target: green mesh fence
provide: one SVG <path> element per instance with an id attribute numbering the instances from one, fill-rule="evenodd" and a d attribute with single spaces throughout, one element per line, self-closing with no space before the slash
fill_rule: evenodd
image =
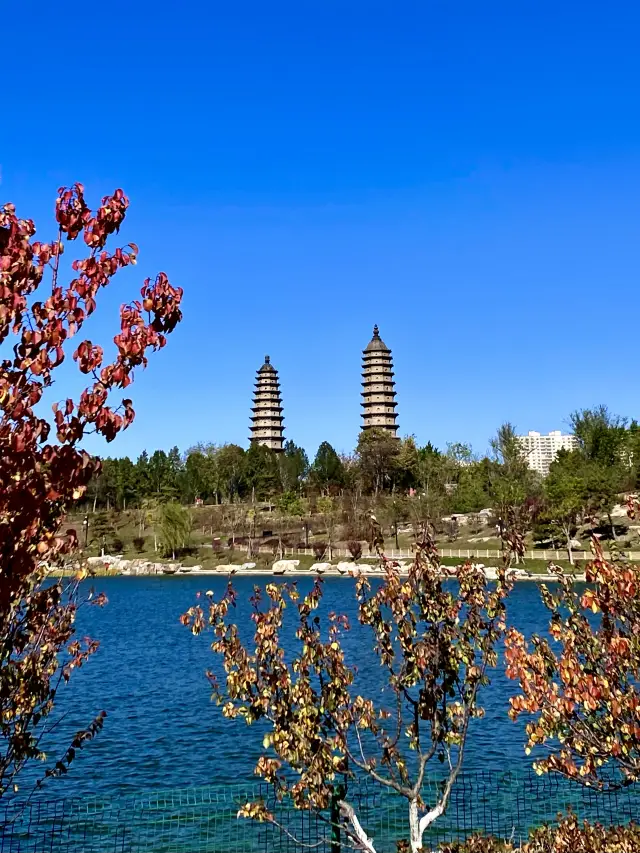
<path id="1" fill-rule="evenodd" d="M 330 812 L 320 816 L 293 809 L 289 803 L 276 803 L 272 790 L 266 785 L 177 789 L 140 796 L 33 802 L 21 809 L 15 804 L 2 809 L 0 853 L 254 853 L 297 853 L 310 848 L 321 853 L 339 853 L 349 848 L 348 841 L 329 825 Z M 597 792 L 554 777 L 483 772 L 462 774 L 454 787 L 449 809 L 425 834 L 424 843 L 426 848 L 480 831 L 517 842 L 525 839 L 530 828 L 555 820 L 558 814 L 571 809 L 580 816 L 607 825 L 640 820 L 640 786 L 631 786 L 617 791 Z M 369 780 L 348 781 L 345 798 L 351 803 L 379 851 L 394 851 L 396 841 L 407 837 L 407 811 L 404 800 Z M 235 817 L 240 804 L 262 798 L 290 834 L 279 828 Z M 425 802 L 435 802 L 440 782 L 432 778 L 425 787 Z"/>

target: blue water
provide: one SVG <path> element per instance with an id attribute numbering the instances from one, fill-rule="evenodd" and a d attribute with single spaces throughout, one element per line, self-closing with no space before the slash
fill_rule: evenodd
<path id="1" fill-rule="evenodd" d="M 128 794 L 159 789 L 250 781 L 263 739 L 254 728 L 248 728 L 240 721 L 224 720 L 219 707 L 210 700 L 210 688 L 203 672 L 217 663 L 206 634 L 196 638 L 179 621 L 180 614 L 196 602 L 196 592 L 210 588 L 221 593 L 226 583 L 222 577 L 97 578 L 95 588 L 106 593 L 110 602 L 104 609 L 86 608 L 79 616 L 78 633 L 100 640 L 100 649 L 59 693 L 59 708 L 68 714 L 49 740 L 47 751 L 52 758 L 62 751 L 76 730 L 84 726 L 102 709 L 108 713 L 102 733 L 80 753 L 66 777 L 46 783 L 46 797 L 61 798 L 101 794 Z M 481 697 L 487 716 L 472 725 L 465 768 L 490 770 L 525 769 L 531 765 L 524 754 L 522 725 L 512 723 L 507 716 L 508 698 L 516 689 L 499 668 Z M 346 642 L 347 659 L 358 665 L 361 693 L 379 685 L 379 672 L 371 656 L 369 634 L 357 624 L 352 578 L 330 578 L 325 581 L 324 613 L 332 609 L 349 614 L 353 629 Z M 545 630 L 548 618 L 534 583 L 521 583 L 514 588 L 509 607 L 510 622 L 526 633 Z M 235 578 L 238 594 L 237 624 L 248 624 L 249 600 L 256 578 Z M 311 578 L 302 578 L 299 584 L 302 593 L 311 586 Z"/>

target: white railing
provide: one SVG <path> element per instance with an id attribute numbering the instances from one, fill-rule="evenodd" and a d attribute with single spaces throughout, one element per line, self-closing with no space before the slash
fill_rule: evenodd
<path id="1" fill-rule="evenodd" d="M 502 555 L 501 550 L 481 549 L 461 549 L 439 548 L 440 557 L 464 559 L 473 558 L 477 560 L 484 559 L 499 559 Z M 567 560 L 567 550 L 540 550 L 528 550 L 524 554 L 525 560 L 542 560 L 546 562 L 550 561 Z M 414 551 L 405 550 L 385 549 L 385 555 L 392 559 L 412 559 Z M 315 556 L 312 548 L 285 548 L 284 553 L 291 556 Z M 573 550 L 573 558 L 577 561 L 587 561 L 592 559 L 591 551 Z M 348 549 L 335 547 L 331 549 L 333 558 L 352 558 Z M 640 561 L 640 552 L 636 551 L 622 551 L 630 561 Z M 259 553 L 266 553 L 273 555 L 275 549 L 261 545 L 258 549 Z M 363 553 L 362 559 L 375 558 L 375 555 L 368 555 Z M 609 552 L 604 552 L 604 556 L 607 560 L 611 556 Z M 328 557 L 329 551 L 328 548 L 324 558 Z"/>

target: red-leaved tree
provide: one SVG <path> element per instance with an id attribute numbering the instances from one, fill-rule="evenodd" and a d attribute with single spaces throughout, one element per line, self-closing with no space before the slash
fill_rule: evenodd
<path id="1" fill-rule="evenodd" d="M 83 493 L 100 464 L 78 445 L 90 431 L 110 441 L 135 418 L 130 398 L 112 406 L 112 393 L 128 388 L 136 368 L 146 366 L 148 352 L 160 349 L 181 318 L 182 289 L 172 287 L 164 273 L 143 283 L 140 299 L 122 306 L 113 360 L 106 361 L 102 347 L 88 339 L 80 340 L 72 354 L 79 369 L 90 381 L 77 400 L 67 399 L 53 405 L 53 426 L 43 414 L 43 395 L 53 384 L 55 373 L 70 352 L 71 339 L 79 335 L 87 318 L 95 311 L 102 290 L 120 269 L 136 262 L 137 248 L 133 243 L 109 252 L 106 241 L 120 230 L 129 202 L 121 189 L 104 198 L 95 213 L 85 203 L 83 185 L 75 184 L 71 189 L 60 189 L 55 206 L 57 233 L 51 242 L 36 241 L 34 221 L 19 218 L 12 203 L 0 208 L 0 462 L 0 750 L 0 797 L 31 758 L 44 758 L 43 749 L 58 686 L 96 650 L 95 642 L 73 640 L 82 573 L 68 584 L 43 584 L 48 569 L 68 557 L 77 546 L 76 533 L 60 529 L 66 511 Z M 101 716 L 76 736 L 64 754 L 46 768 L 45 776 L 64 773 L 76 752 L 102 726 Z M 61 260 L 65 243 L 82 238 L 86 248 L 73 263 L 69 283 L 62 282 Z"/>

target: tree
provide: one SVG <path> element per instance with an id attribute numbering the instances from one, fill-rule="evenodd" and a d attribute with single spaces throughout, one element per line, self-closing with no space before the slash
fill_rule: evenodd
<path id="1" fill-rule="evenodd" d="M 394 536 L 396 550 L 399 550 L 398 529 L 400 523 L 406 521 L 409 514 L 408 499 L 393 495 L 388 497 L 381 503 L 382 517 L 389 527 L 391 535 Z"/>
<path id="2" fill-rule="evenodd" d="M 296 518 L 300 519 L 304 513 L 303 507 L 299 497 L 295 493 L 287 492 L 278 497 L 276 504 L 276 514 L 279 550 L 279 558 L 284 558 L 284 546 L 283 537 L 288 531 L 291 519 Z"/>
<path id="3" fill-rule="evenodd" d="M 139 504 L 140 506 L 145 499 L 150 497 L 153 491 L 151 483 L 151 479 L 148 454 L 146 450 L 141 453 L 136 462 L 135 467 L 136 492 Z"/>
<path id="4" fill-rule="evenodd" d="M 192 527 L 192 520 L 190 511 L 176 502 L 172 501 L 161 505 L 159 512 L 159 525 L 163 546 L 166 553 L 171 553 L 172 559 L 176 560 L 176 553 L 182 550 L 186 545 L 189 539 Z"/>
<path id="5" fill-rule="evenodd" d="M 491 490 L 490 486 L 494 469 L 493 464 L 488 458 L 484 458 L 458 468 L 456 479 L 456 486 L 450 498 L 450 507 L 453 512 L 465 514 L 471 512 L 477 512 L 491 505 Z"/>
<path id="6" fill-rule="evenodd" d="M 246 522 L 247 514 L 246 506 L 239 504 L 226 504 L 223 508 L 222 518 L 225 531 L 227 534 L 231 549 L 235 548 L 236 531 Z M 255 519 L 255 513 L 252 517 L 252 523 Z"/>
<path id="7" fill-rule="evenodd" d="M 202 444 L 192 448 L 187 452 L 183 469 L 183 495 L 190 503 L 200 496 L 203 500 L 214 498 L 217 504 L 221 486 L 221 481 L 219 461 L 219 450 L 214 444 Z"/>
<path id="8" fill-rule="evenodd" d="M 417 492 L 411 499 L 409 504 L 418 536 L 425 530 L 434 531 L 448 507 L 449 497 L 446 487 L 448 479 L 446 461 L 438 450 L 430 442 L 418 451 Z"/>
<path id="9" fill-rule="evenodd" d="M 605 515 L 609 522 L 612 538 L 617 539 L 615 527 L 611 516 L 611 512 L 628 478 L 629 465 L 632 461 L 628 453 L 628 438 L 625 419 L 610 413 L 606 406 L 601 405 L 592 409 L 584 409 L 572 413 L 570 420 L 573 431 L 579 443 L 579 449 L 586 463 L 586 487 L 588 502 L 588 510 L 592 516 Z"/>
<path id="10" fill-rule="evenodd" d="M 259 500 L 267 499 L 278 493 L 280 481 L 278 454 L 270 448 L 253 442 L 244 457 L 244 475 L 248 489 Z"/>
<path id="11" fill-rule="evenodd" d="M 396 465 L 397 473 L 397 485 L 405 491 L 413 487 L 417 484 L 419 476 L 420 456 L 413 436 L 409 436 L 400 441 L 399 447 L 397 453 Z"/>
<path id="12" fill-rule="evenodd" d="M 559 589 L 556 593 L 541 585 L 542 600 L 550 614 L 549 637 L 534 635 L 530 643 L 514 628 L 508 632 L 506 646 L 507 675 L 518 682 L 521 692 L 511 699 L 511 717 L 527 716 L 527 752 L 539 746 L 545 746 L 545 753 L 533 763 L 538 773 L 554 772 L 592 786 L 624 784 L 640 779 L 640 726 L 637 720 L 640 701 L 640 566 L 605 561 L 599 542 L 593 540 L 594 558 L 586 570 L 587 589 L 578 589 L 562 571 L 558 572 Z"/>
<path id="13" fill-rule="evenodd" d="M 298 492 L 300 491 L 309 471 L 309 461 L 306 452 L 302 447 L 298 447 L 293 441 L 286 441 L 284 447 L 284 451 L 279 457 L 281 483 L 283 492 Z"/>
<path id="14" fill-rule="evenodd" d="M 156 450 L 149 459 L 148 464 L 148 472 L 151 484 L 152 491 L 156 496 L 160 496 L 171 490 L 172 486 L 171 479 L 171 470 L 169 461 L 166 453 L 162 450 Z"/>
<path id="15" fill-rule="evenodd" d="M 245 486 L 245 474 L 246 462 L 244 449 L 237 445 L 227 444 L 219 448 L 216 459 L 220 478 L 220 487 L 223 495 L 228 501 L 233 502 L 241 495 Z"/>
<path id="16" fill-rule="evenodd" d="M 546 525 L 553 537 L 557 529 L 565 540 L 569 562 L 573 564 L 572 542 L 577 528 L 578 520 L 584 508 L 585 500 L 585 483 L 581 471 L 582 467 L 580 458 L 576 459 L 577 454 L 562 449 L 556 459 L 552 462 L 548 475 L 543 482 L 542 502 L 537 512 L 536 523 Z"/>
<path id="17" fill-rule="evenodd" d="M 327 536 L 327 546 L 329 553 L 329 559 L 333 560 L 333 549 L 335 533 L 336 519 L 336 509 L 334 499 L 328 496 L 321 496 L 317 502 L 317 510 L 322 515 L 326 530 Z"/>
<path id="18" fill-rule="evenodd" d="M 95 642 L 73 640 L 75 617 L 82 600 L 79 585 L 82 573 L 70 583 L 43 584 L 48 568 L 69 557 L 78 547 L 76 531 L 60 531 L 65 511 L 84 494 L 100 463 L 79 447 L 83 437 L 93 431 L 110 441 L 133 421 L 134 411 L 129 398 L 117 409 L 111 405 L 114 390 L 129 387 L 136 367 L 145 367 L 148 352 L 160 349 L 180 319 L 181 290 L 171 286 L 164 272 L 144 282 L 140 300 L 122 306 L 113 361 L 105 362 L 103 348 L 88 339 L 80 342 L 72 356 L 82 374 L 93 378 L 76 403 L 72 398 L 52 405 L 56 443 L 49 442 L 51 427 L 39 408 L 68 352 L 71 338 L 80 332 L 87 317 L 95 311 L 102 290 L 120 269 L 136 262 L 137 248 L 134 244 L 108 252 L 106 242 L 121 227 L 129 203 L 121 189 L 103 200 L 95 214 L 86 206 L 82 184 L 60 190 L 56 203 L 57 234 L 51 243 L 34 241 L 35 225 L 31 220 L 19 219 L 11 203 L 0 208 L 0 345 L 5 348 L 0 366 L 0 624 L 3 640 L 0 656 L 0 693 L 3 697 L 3 720 L 0 744 L 0 796 L 30 759 L 41 758 L 58 687 L 96 650 Z M 43 772 L 46 777 L 64 773 L 78 751 L 102 726 L 102 715 L 76 736 L 65 754 Z M 60 260 L 66 242 L 82 236 L 89 252 L 72 262 L 73 280 L 63 284 Z M 40 287 L 47 291 L 37 298 Z"/>
<path id="19" fill-rule="evenodd" d="M 373 428 L 361 432 L 358 440 L 357 453 L 361 470 L 376 497 L 385 486 L 391 486 L 396 472 L 399 450 L 399 442 L 388 430 Z"/>
<path id="20" fill-rule="evenodd" d="M 323 494 L 329 494 L 334 489 L 340 488 L 344 485 L 345 477 L 344 467 L 338 455 L 332 446 L 327 442 L 322 442 L 317 451 L 311 470 L 311 477 L 313 482 L 317 484 Z"/>
<path id="21" fill-rule="evenodd" d="M 113 528 L 107 512 L 102 511 L 94 515 L 91 524 L 93 538 L 99 545 L 101 556 L 105 556 L 105 551 L 107 544 L 107 537 Z"/>
<path id="22" fill-rule="evenodd" d="M 252 598 L 255 633 L 252 644 L 244 645 L 230 612 L 237 596 L 231 585 L 219 601 L 209 593 L 207 616 L 199 606 L 191 608 L 182 618 L 198 634 L 208 626 L 214 635 L 212 649 L 223 661 L 224 679 L 214 682 L 213 692 L 226 717 L 243 719 L 248 725 L 263 720 L 268 727 L 255 773 L 276 786 L 278 797 L 290 795 L 296 808 L 322 811 L 335 795 L 339 796 L 343 830 L 357 848 L 375 853 L 375 847 L 340 785 L 340 778 L 363 774 L 406 800 L 411 853 L 421 851 L 424 830 L 446 810 L 451 791 L 462 766 L 470 719 L 482 716 L 478 692 L 489 682 L 488 669 L 497 662 L 496 645 L 505 630 L 506 574 L 501 570 L 497 586 L 489 586 L 483 573 L 467 563 L 451 571 L 457 582 L 455 591 L 442 581 L 437 553 L 431 541 L 422 542 L 406 579 L 384 559 L 384 580 L 373 588 L 363 575 L 354 583 L 362 628 L 371 634 L 373 656 L 377 656 L 384 675 L 384 691 L 374 690 L 372 696 L 358 692 L 357 670 L 347 663 L 342 642 L 349 627 L 346 617 L 333 613 L 321 620 L 322 580 L 301 601 L 296 585 L 270 584 Z M 430 762 L 440 760 L 449 769 L 442 788 L 428 801 L 425 780 Z M 285 607 L 296 607 L 298 649 L 282 646 Z M 239 812 L 247 817 L 276 822 L 263 803 L 247 803 Z"/>
<path id="23" fill-rule="evenodd" d="M 503 547 L 513 552 L 519 553 L 519 548 L 515 548 L 513 543 L 507 543 L 506 532 L 522 541 L 531 523 L 531 505 L 528 500 L 534 492 L 535 475 L 528 466 L 513 426 L 506 422 L 500 427 L 496 436 L 490 443 L 494 454 L 494 463 L 491 470 L 489 490 L 494 511 L 498 516 Z"/>

